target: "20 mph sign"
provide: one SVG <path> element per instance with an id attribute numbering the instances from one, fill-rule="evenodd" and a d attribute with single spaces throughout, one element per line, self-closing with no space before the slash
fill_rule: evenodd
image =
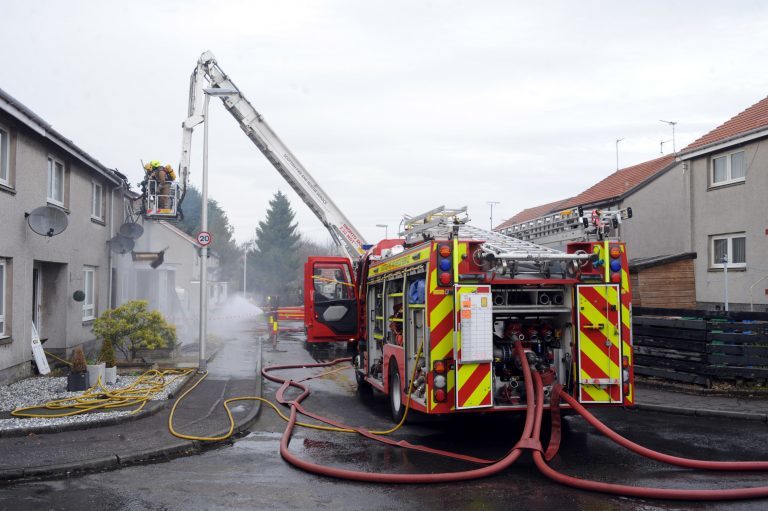
<path id="1" fill-rule="evenodd" d="M 208 232 L 203 231 L 197 234 L 197 242 L 202 246 L 208 246 L 212 241 L 212 235 Z"/>

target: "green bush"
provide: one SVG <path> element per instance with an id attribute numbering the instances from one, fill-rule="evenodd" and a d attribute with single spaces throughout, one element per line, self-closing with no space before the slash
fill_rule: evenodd
<path id="1" fill-rule="evenodd" d="M 176 333 L 175 326 L 166 322 L 163 316 L 157 311 L 147 311 L 148 302 L 144 300 L 134 300 L 126 303 L 114 309 L 107 310 L 93 322 L 93 333 L 104 341 L 108 340 L 129 359 L 135 359 L 138 349 L 156 349 L 174 345 L 176 340 Z"/>

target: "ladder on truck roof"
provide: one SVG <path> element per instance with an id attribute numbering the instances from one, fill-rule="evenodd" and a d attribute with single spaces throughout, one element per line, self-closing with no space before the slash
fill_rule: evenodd
<path id="1" fill-rule="evenodd" d="M 512 273 L 518 273 L 515 266 L 508 263 L 530 262 L 537 265 L 535 273 L 546 271 L 551 262 L 583 262 L 589 259 L 591 255 L 582 253 L 570 254 L 554 249 L 467 224 L 468 220 L 467 208 L 449 209 L 441 206 L 420 215 L 404 217 L 402 234 L 408 244 L 430 239 L 443 239 L 458 235 L 458 239 L 482 242 L 481 248 L 485 262 L 503 269 L 510 268 Z M 529 264 L 528 269 L 532 268 Z"/>
<path id="2" fill-rule="evenodd" d="M 560 246 L 568 242 L 608 238 L 613 234 L 617 237 L 623 220 L 632 218 L 632 208 L 605 210 L 596 209 L 588 213 L 586 218 L 584 208 L 580 207 L 559 211 L 512 225 L 500 230 L 502 234 L 551 246 Z"/>
<path id="3" fill-rule="evenodd" d="M 202 121 L 203 82 L 207 81 L 211 88 L 232 92 L 219 96 L 225 107 L 237 121 L 240 127 L 328 230 L 336 244 L 344 255 L 355 262 L 364 252 L 363 247 L 366 243 L 362 236 L 299 161 L 269 126 L 261 115 L 245 97 L 239 89 L 220 67 L 211 51 L 201 54 L 196 67 L 191 76 L 188 118 L 183 124 L 183 136 L 180 169 L 183 190 L 185 190 L 188 182 L 192 133 L 195 126 Z"/>

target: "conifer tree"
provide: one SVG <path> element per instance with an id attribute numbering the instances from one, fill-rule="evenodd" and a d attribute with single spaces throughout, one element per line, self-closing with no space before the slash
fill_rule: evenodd
<path id="1" fill-rule="evenodd" d="M 248 254 L 248 275 L 249 287 L 264 295 L 280 296 L 280 305 L 291 305 L 298 302 L 298 289 L 301 283 L 296 277 L 301 264 L 297 252 L 297 246 L 300 239 L 294 219 L 295 215 L 286 196 L 278 191 L 270 201 L 265 221 L 259 221 L 252 250 Z"/>
<path id="2" fill-rule="evenodd" d="M 219 264 L 220 272 L 219 277 L 223 280 L 234 282 L 240 282 L 242 272 L 241 268 L 242 253 L 236 244 L 233 238 L 234 229 L 230 224 L 226 213 L 221 207 L 217 201 L 208 197 L 208 230 L 213 236 L 213 243 L 210 248 L 220 259 Z M 187 189 L 183 204 L 184 218 L 176 226 L 194 238 L 201 229 L 201 217 L 202 195 L 195 187 L 190 185 Z"/>

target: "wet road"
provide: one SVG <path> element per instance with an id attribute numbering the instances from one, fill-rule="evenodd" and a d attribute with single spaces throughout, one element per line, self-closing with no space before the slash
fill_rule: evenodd
<path id="1" fill-rule="evenodd" d="M 230 445 L 222 446 L 198 456 L 65 480 L 26 483 L 0 489 L 0 509 L 116 509 L 141 510 L 274 509 L 384 510 L 389 509 L 507 509 L 606 510 L 701 509 L 765 510 L 768 501 L 713 503 L 650 501 L 615 497 L 575 490 L 552 483 L 539 474 L 526 453 L 513 467 L 494 477 L 462 483 L 396 486 L 347 482 L 306 474 L 282 461 L 277 446 L 285 423 L 265 406 L 251 434 Z M 671 454 L 716 459 L 768 459 L 768 427 L 760 422 L 708 419 L 621 410 L 600 411 L 600 417 L 630 439 Z M 767 484 L 766 473 L 744 474 L 694 472 L 658 464 L 624 451 L 591 430 L 578 418 L 568 417 L 560 455 L 551 465 L 567 474 L 604 481 L 640 485 L 685 488 L 717 488 Z M 338 467 L 387 472 L 430 472 L 471 469 L 470 464 L 378 445 L 357 436 L 298 429 L 290 446 L 300 456 Z M 396 438 L 493 459 L 503 456 L 520 436 L 522 418 L 495 415 L 448 420 L 419 420 L 396 433 Z M 313 393 L 305 402 L 307 408 L 353 424 L 377 428 L 390 428 L 388 402 L 382 395 L 358 396 L 352 371 L 347 369 L 310 382 Z M 265 346 L 263 353 L 264 365 L 325 360 L 345 355 L 344 350 L 315 350 L 311 355 L 299 340 L 282 340 L 276 352 Z M 266 381 L 263 395 L 272 397 L 277 386 Z M 307 370 L 287 372 L 296 378 L 309 375 Z"/>

